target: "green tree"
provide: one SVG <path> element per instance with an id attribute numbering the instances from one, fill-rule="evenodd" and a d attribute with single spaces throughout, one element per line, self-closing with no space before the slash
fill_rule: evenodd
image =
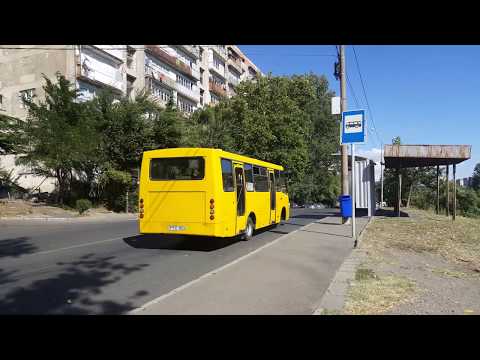
<path id="1" fill-rule="evenodd" d="M 188 137 L 189 143 L 195 146 L 213 147 L 235 152 L 283 165 L 287 170 L 292 198 L 300 203 L 313 198 L 319 201 L 334 201 L 338 192 L 338 181 L 332 168 L 333 160 L 332 154 L 338 149 L 338 120 L 330 114 L 330 99 L 333 94 L 328 91 L 328 83 L 325 78 L 311 74 L 302 76 L 282 77 L 267 76 L 259 78 L 254 82 L 244 81 L 236 88 L 237 96 L 224 100 L 216 106 L 203 109 L 193 115 L 191 132 Z"/>
<path id="2" fill-rule="evenodd" d="M 46 83 L 43 87 L 45 94 L 45 101 L 37 101 L 33 99 L 24 100 L 28 113 L 24 129 L 25 133 L 24 153 L 18 160 L 19 164 L 29 165 L 36 175 L 55 177 L 58 185 L 58 201 L 63 204 L 65 200 L 70 200 L 70 190 L 76 172 L 84 171 L 84 165 L 91 161 L 100 140 L 89 107 L 82 103 L 77 102 L 77 90 L 72 89 L 72 84 L 61 74 L 57 72 L 55 83 L 43 75 Z"/>
<path id="3" fill-rule="evenodd" d="M 16 118 L 4 115 L 0 115 L 0 155 L 11 154 L 16 154 L 22 151 L 23 135 L 23 128 L 24 122 Z"/>
<path id="4" fill-rule="evenodd" d="M 472 177 L 472 188 L 477 191 L 480 190 L 480 163 L 479 163 L 475 165 L 474 171 Z"/>

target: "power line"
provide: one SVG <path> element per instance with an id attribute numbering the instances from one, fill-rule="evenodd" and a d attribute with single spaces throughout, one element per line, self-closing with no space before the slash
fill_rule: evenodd
<path id="1" fill-rule="evenodd" d="M 354 54 L 357 70 L 358 71 L 361 82 L 363 92 L 366 102 L 368 111 L 372 120 L 372 124 L 376 134 L 380 142 L 383 144 L 383 142 L 376 127 L 371 109 L 366 92 L 365 84 L 363 80 L 363 77 L 361 72 L 357 55 L 354 47 L 352 44 L 352 47 Z"/>
<path id="2" fill-rule="evenodd" d="M 346 75 L 347 83 L 354 98 L 355 103 L 358 109 L 359 105 L 359 102 L 355 93 L 353 86 L 352 86 L 349 78 L 347 72 Z"/>

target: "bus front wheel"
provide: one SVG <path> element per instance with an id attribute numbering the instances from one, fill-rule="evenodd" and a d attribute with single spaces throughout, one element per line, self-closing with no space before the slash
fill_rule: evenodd
<path id="1" fill-rule="evenodd" d="M 245 231 L 244 240 L 248 241 L 248 240 L 252 239 L 254 230 L 255 230 L 255 225 L 251 217 L 248 217 Z"/>

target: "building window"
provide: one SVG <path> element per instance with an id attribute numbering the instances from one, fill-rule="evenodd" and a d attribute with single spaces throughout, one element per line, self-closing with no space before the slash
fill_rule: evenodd
<path id="1" fill-rule="evenodd" d="M 0 109 L 3 109 L 3 95 L 0 94 Z"/>
<path id="2" fill-rule="evenodd" d="M 224 70 L 225 66 L 224 62 L 219 59 L 219 58 L 214 55 L 213 58 L 213 63 L 215 68 L 219 70 Z"/>
<path id="3" fill-rule="evenodd" d="M 203 80 L 204 70 L 202 69 L 200 69 L 200 83 L 203 84 Z"/>
<path id="4" fill-rule="evenodd" d="M 194 89 L 193 88 L 193 82 L 178 74 L 176 74 L 176 82 L 186 88 L 190 90 Z"/>
<path id="5" fill-rule="evenodd" d="M 170 100 L 172 96 L 172 92 L 160 86 L 153 85 L 151 90 L 153 95 L 161 99 L 164 103 L 168 103 Z"/>
<path id="6" fill-rule="evenodd" d="M 20 107 L 22 108 L 26 108 L 25 107 L 24 101 L 31 101 L 35 95 L 35 89 L 34 88 L 25 90 L 19 92 L 20 103 Z"/>
<path id="7" fill-rule="evenodd" d="M 182 52 L 178 50 L 176 52 L 179 59 L 190 67 L 193 67 L 194 60 L 187 56 Z"/>
<path id="8" fill-rule="evenodd" d="M 212 93 L 210 93 L 211 97 L 211 103 L 214 104 L 218 104 L 220 100 L 219 97 Z"/>
<path id="9" fill-rule="evenodd" d="M 217 77 L 216 76 L 212 76 L 210 79 L 213 83 L 220 86 L 224 86 L 225 84 L 225 82 Z"/>
<path id="10" fill-rule="evenodd" d="M 192 112 L 196 109 L 195 108 L 194 104 L 189 101 L 185 99 L 183 99 L 179 96 L 177 96 L 177 107 L 182 111 L 188 113 L 194 113 Z"/>

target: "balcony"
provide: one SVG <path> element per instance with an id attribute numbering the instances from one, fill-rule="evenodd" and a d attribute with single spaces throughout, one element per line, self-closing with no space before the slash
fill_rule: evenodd
<path id="1" fill-rule="evenodd" d="M 125 45 L 90 45 L 93 47 L 97 50 L 99 50 L 109 55 L 109 56 L 113 57 L 118 61 L 124 61 L 124 53 L 126 49 L 127 49 Z"/>
<path id="2" fill-rule="evenodd" d="M 175 56 L 169 54 L 157 46 L 153 45 L 146 45 L 145 48 L 146 51 L 156 57 L 160 60 L 168 64 L 181 73 L 195 80 L 198 80 L 199 76 L 198 70 L 193 70 L 193 72 L 191 67 L 187 65 Z"/>
<path id="3" fill-rule="evenodd" d="M 242 64 L 240 60 L 229 56 L 227 63 L 228 65 L 229 66 L 236 70 L 239 74 L 242 74 Z"/>
<path id="4" fill-rule="evenodd" d="M 187 53 L 197 59 L 199 58 L 199 49 L 198 45 L 173 45 L 180 48 Z"/>
<path id="5" fill-rule="evenodd" d="M 228 83 L 229 83 L 235 86 L 238 86 L 239 82 L 240 84 L 240 79 L 230 74 L 228 74 Z"/>
<path id="6" fill-rule="evenodd" d="M 209 70 L 214 72 L 216 74 L 223 79 L 226 79 L 226 71 L 225 67 L 218 67 L 217 69 L 214 64 L 212 60 L 210 63 L 209 61 Z"/>
<path id="7" fill-rule="evenodd" d="M 227 51 L 225 47 L 224 46 L 216 45 L 211 45 L 210 47 L 222 60 L 226 62 L 227 60 Z"/>
<path id="8" fill-rule="evenodd" d="M 183 86 L 179 84 L 177 84 L 176 91 L 182 96 L 192 101 L 196 104 L 198 104 L 200 101 L 200 96 L 199 92 L 196 92 Z"/>
<path id="9" fill-rule="evenodd" d="M 145 66 L 145 77 L 153 80 L 163 84 L 167 86 L 172 89 L 176 90 L 177 86 L 177 85 L 176 81 L 168 77 L 168 76 L 157 71 L 148 66 Z"/>
<path id="10" fill-rule="evenodd" d="M 77 55 L 76 66 L 76 75 L 77 79 L 87 82 L 97 87 L 105 87 L 111 90 L 116 93 L 123 93 L 126 89 L 126 85 L 124 81 L 122 73 L 120 69 L 110 73 L 107 73 L 93 67 L 88 66 L 87 62 L 82 62 L 81 57 Z"/>
<path id="11" fill-rule="evenodd" d="M 220 85 L 210 80 L 209 83 L 209 90 L 218 96 L 222 97 L 226 97 L 226 89 L 225 85 Z"/>

